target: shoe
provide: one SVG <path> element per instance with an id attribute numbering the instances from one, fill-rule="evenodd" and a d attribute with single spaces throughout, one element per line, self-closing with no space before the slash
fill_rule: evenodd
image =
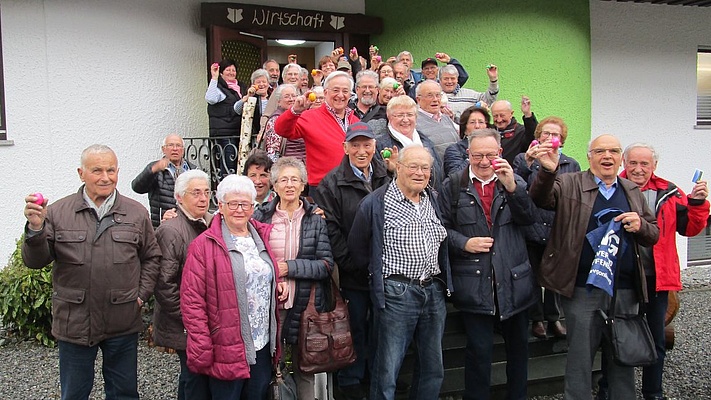
<path id="1" fill-rule="evenodd" d="M 362 385 L 356 384 L 357 385 L 339 386 L 334 394 L 334 399 L 339 400 L 366 400 L 366 395 L 365 391 L 362 386 Z"/>
<path id="2" fill-rule="evenodd" d="M 531 331 L 533 336 L 540 339 L 545 339 L 546 337 L 546 331 L 544 325 L 542 321 L 536 321 L 532 323 Z"/>
<path id="3" fill-rule="evenodd" d="M 567 330 L 560 321 L 556 321 L 552 322 L 549 322 L 548 327 L 553 333 L 553 335 L 557 338 L 566 338 L 567 334 Z"/>

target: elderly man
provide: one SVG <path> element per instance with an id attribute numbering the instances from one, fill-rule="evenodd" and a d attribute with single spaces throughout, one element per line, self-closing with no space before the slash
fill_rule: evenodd
<path id="1" fill-rule="evenodd" d="M 175 183 L 175 198 L 177 202 L 177 211 L 175 217 L 164 222 L 156 231 L 156 237 L 162 253 L 159 273 L 155 289 L 155 305 L 153 317 L 153 327 L 154 341 L 155 345 L 176 349 L 180 363 L 180 374 L 178 384 L 178 400 L 201 398 L 207 391 L 208 381 L 205 376 L 190 372 L 187 366 L 186 344 L 187 339 L 180 309 L 180 286 L 183 268 L 187 255 L 188 245 L 199 235 L 206 230 L 212 216 L 208 211 L 211 195 L 210 180 L 207 174 L 200 170 L 190 170 L 179 176 Z"/>
<path id="2" fill-rule="evenodd" d="M 321 180 L 328 172 L 339 164 L 340 160 L 338 156 L 342 150 L 345 133 L 349 125 L 359 121 L 347 105 L 353 90 L 353 81 L 345 72 L 337 71 L 328 75 L 324 82 L 325 101 L 324 106 L 310 110 L 311 101 L 305 96 L 298 97 L 292 107 L 279 116 L 275 124 L 275 132 L 285 138 L 294 140 L 303 137 L 306 148 L 308 183 L 315 190 Z"/>
<path id="3" fill-rule="evenodd" d="M 373 303 L 374 337 L 377 344 L 371 372 L 370 400 L 394 399 L 398 373 L 410 342 L 414 342 L 416 360 L 410 393 L 410 399 L 437 399 L 444 375 L 441 343 L 446 315 L 445 298 L 452 291 L 447 250 L 446 230 L 440 221 L 437 203 L 427 186 L 434 160 L 427 149 L 417 144 L 405 147 L 399 154 L 396 180 L 376 190 L 364 199 L 358 208 L 348 240 L 349 252 L 354 267 L 370 273 L 370 296 Z"/>
<path id="4" fill-rule="evenodd" d="M 386 169 L 382 161 L 374 157 L 376 146 L 375 136 L 367 124 L 359 122 L 349 126 L 344 147 L 345 154 L 339 166 L 326 175 L 313 195 L 316 201 L 325 213 L 333 255 L 338 267 L 341 291 L 348 304 L 352 335 L 357 356 L 356 363 L 338 372 L 337 379 L 341 399 L 364 399 L 368 390 L 364 386 L 366 374 L 366 363 L 373 350 L 368 344 L 370 325 L 371 303 L 369 299 L 368 274 L 363 270 L 359 270 L 353 265 L 347 245 L 347 241 L 360 201 L 371 192 L 390 182 Z"/>
<path id="5" fill-rule="evenodd" d="M 418 82 L 422 79 L 422 72 L 411 70 L 414 63 L 414 59 L 411 53 L 405 50 L 399 53 L 396 58 L 396 63 L 402 64 L 406 69 L 404 72 L 404 81 L 406 81 L 410 84 L 406 84 L 406 86 L 413 87 Z"/>
<path id="6" fill-rule="evenodd" d="M 434 143 L 439 159 L 443 159 L 446 149 L 452 144 L 456 143 L 459 139 L 458 127 L 450 117 L 441 112 L 441 108 L 442 93 L 441 86 L 435 80 L 426 80 L 417 86 L 416 93 L 416 99 L 418 106 L 418 110 L 417 129 Z"/>
<path id="7" fill-rule="evenodd" d="M 367 122 L 373 119 L 386 119 L 386 109 L 378 104 L 378 83 L 379 79 L 377 73 L 370 70 L 361 70 L 356 77 L 356 98 L 349 101 L 349 106 L 354 112 L 357 117 L 363 122 Z"/>
<path id="8" fill-rule="evenodd" d="M 182 138 L 176 134 L 170 134 L 165 139 L 161 149 L 164 156 L 160 159 L 149 163 L 132 181 L 132 188 L 136 193 L 143 194 L 148 193 L 151 219 L 154 229 L 158 227 L 165 211 L 175 208 L 174 190 L 175 180 L 182 172 L 197 168 L 192 164 L 188 163 L 184 158 L 184 143 Z"/>
<path id="9" fill-rule="evenodd" d="M 421 78 L 414 86 L 408 93 L 411 97 L 415 98 L 417 85 L 418 87 L 421 82 L 428 80 L 438 81 L 439 75 L 438 61 L 445 63 L 457 70 L 457 81 L 460 86 L 463 86 L 468 80 L 468 74 L 459 61 L 451 57 L 445 53 L 436 53 L 435 58 L 428 58 L 422 61 L 422 74 Z"/>
<path id="10" fill-rule="evenodd" d="M 659 231 L 656 220 L 637 184 L 617 176 L 622 160 L 622 151 L 619 140 L 611 135 L 601 135 L 590 142 L 588 149 L 589 170 L 558 175 L 559 152 L 550 142 L 540 143 L 532 156 L 542 166 L 530 188 L 530 195 L 538 206 L 556 211 L 556 217 L 540 268 L 539 281 L 546 288 L 561 294 L 561 303 L 566 317 L 568 350 L 565 377 L 565 399 L 590 399 L 592 390 L 591 385 L 593 357 L 602 343 L 603 357 L 607 361 L 610 392 L 613 399 L 635 399 L 634 368 L 621 366 L 613 362 L 609 340 L 604 335 L 605 325 L 598 311 L 603 310 L 608 315 L 637 314 L 640 301 L 646 301 L 646 290 L 639 246 L 652 246 L 658 241 Z M 595 268 L 599 263 L 595 262 L 598 247 L 607 241 L 621 242 L 613 258 L 602 260 L 611 264 L 608 272 Z M 586 283 L 596 283 L 594 277 L 600 274 L 606 275 L 614 286 L 616 293 L 616 310 L 609 310 L 611 285 Z M 605 231 L 601 237 L 594 238 L 601 229 Z"/>
<path id="11" fill-rule="evenodd" d="M 393 71 L 395 80 L 401 85 L 405 93 L 409 93 L 410 89 L 414 88 L 415 82 L 410 80 L 408 77 L 409 70 L 406 64 L 402 62 L 397 62 L 393 64 Z"/>
<path id="12" fill-rule="evenodd" d="M 441 195 L 442 221 L 447 229 L 450 251 L 449 255 L 454 287 L 453 304 L 460 310 L 467 337 L 465 360 L 465 399 L 486 399 L 490 398 L 491 367 L 495 327 L 498 323 L 506 345 L 507 399 L 527 399 L 528 321 L 527 308 L 533 304 L 537 297 L 534 292 L 535 280 L 526 249 L 524 225 L 531 225 L 534 206 L 526 190 L 526 182 L 514 173 L 511 165 L 501 157 L 500 136 L 494 129 L 483 129 L 472 132 L 468 150 L 469 168 L 451 174 L 444 183 Z"/>
<path id="13" fill-rule="evenodd" d="M 274 59 L 270 59 L 263 64 L 262 68 L 268 72 L 269 76 L 269 94 L 275 90 L 279 83 L 280 73 L 280 67 L 278 62 Z"/>
<path id="14" fill-rule="evenodd" d="M 63 198 L 48 206 L 46 198 L 40 205 L 34 202 L 38 200 L 34 195 L 27 196 L 24 212 L 27 221 L 22 252 L 23 261 L 30 268 L 42 268 L 53 261 L 52 333 L 58 341 L 61 399 L 88 399 L 93 386 L 95 361 L 98 350 L 102 350 L 106 398 L 139 399 L 137 387 L 137 354 L 138 334 L 144 329 L 140 310 L 144 301 L 152 295 L 159 268 L 161 254 L 145 207 L 133 200 L 119 194 L 116 188 L 119 170 L 116 155 L 109 147 L 102 145 L 91 145 L 82 152 L 78 174 L 84 184 L 76 193 Z"/>
<path id="15" fill-rule="evenodd" d="M 706 181 L 701 180 L 695 181 L 692 191 L 688 196 L 676 185 L 655 174 L 658 163 L 658 154 L 652 146 L 644 143 L 635 143 L 628 146 L 623 153 L 624 171 L 619 175 L 637 184 L 644 195 L 651 210 L 655 211 L 660 229 L 659 240 L 652 248 L 646 247 L 641 248 L 641 259 L 645 274 L 649 301 L 646 307 L 646 316 L 656 347 L 658 358 L 656 364 L 643 368 L 642 393 L 645 400 L 660 400 L 667 398 L 663 396 L 662 375 L 666 351 L 664 330 L 669 291 L 681 291 L 680 267 L 676 244 L 676 233 L 686 236 L 695 236 L 703 230 L 709 216 L 708 186 Z M 606 381 L 602 380 L 597 399 L 609 399 Z"/>
<path id="16" fill-rule="evenodd" d="M 487 73 L 489 84 L 487 91 L 483 93 L 475 91 L 471 89 L 465 88 L 458 82 L 460 74 L 457 67 L 453 65 L 446 65 L 439 70 L 439 81 L 443 91 L 446 95 L 448 99 L 448 106 L 451 110 L 453 114 L 453 121 L 458 122 L 463 111 L 472 106 L 479 105 L 483 102 L 487 104 L 493 104 L 496 100 L 499 91 L 498 80 L 498 68 L 494 65 L 490 65 L 487 69 Z"/>
<path id="17" fill-rule="evenodd" d="M 501 142 L 503 150 L 503 156 L 509 163 L 513 165 L 514 159 L 519 153 L 526 152 L 533 139 L 537 123 L 535 116 L 531 111 L 530 99 L 525 96 L 522 99 L 521 107 L 524 125 L 519 124 L 513 115 L 513 111 L 511 103 L 506 100 L 499 100 L 494 102 L 491 106 L 491 111 L 495 126 L 501 137 Z"/>

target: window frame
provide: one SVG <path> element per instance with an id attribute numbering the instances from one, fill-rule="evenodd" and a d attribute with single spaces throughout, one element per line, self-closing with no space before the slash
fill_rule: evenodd
<path id="1" fill-rule="evenodd" d="M 700 73 L 700 64 L 699 59 L 701 54 L 708 54 L 711 58 L 711 46 L 699 46 L 697 50 L 696 81 L 696 106 L 695 129 L 711 129 L 711 88 L 704 92 L 700 92 L 700 81 L 702 77 Z M 704 73 L 703 78 L 711 80 L 711 70 Z M 702 96 L 705 97 L 702 102 Z"/>

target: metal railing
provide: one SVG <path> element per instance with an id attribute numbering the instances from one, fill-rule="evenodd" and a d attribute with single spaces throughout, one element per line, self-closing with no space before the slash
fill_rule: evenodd
<path id="1" fill-rule="evenodd" d="M 184 152 L 185 160 L 207 173 L 210 178 L 211 183 L 211 187 L 214 191 L 222 178 L 227 175 L 236 173 L 238 148 L 237 145 L 239 138 L 236 136 L 224 136 L 220 137 L 189 137 L 183 138 L 185 147 Z M 211 209 L 215 209 L 218 204 L 214 193 L 211 200 Z"/>

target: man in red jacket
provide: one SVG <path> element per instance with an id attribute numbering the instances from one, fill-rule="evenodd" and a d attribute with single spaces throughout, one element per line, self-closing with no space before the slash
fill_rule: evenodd
<path id="1" fill-rule="evenodd" d="M 279 116 L 275 124 L 275 132 L 283 137 L 293 140 L 303 138 L 305 143 L 307 160 L 306 165 L 309 185 L 315 191 L 320 181 L 329 171 L 338 166 L 342 158 L 345 135 L 348 126 L 359 121 L 348 106 L 353 89 L 354 83 L 351 77 L 343 72 L 337 71 L 328 75 L 324 82 L 325 101 L 324 106 L 315 109 L 309 110 L 311 102 L 306 95 L 298 97 L 292 107 Z"/>
<path id="2" fill-rule="evenodd" d="M 642 143 L 635 143 L 628 146 L 623 152 L 624 170 L 620 176 L 629 179 L 638 185 L 646 198 L 650 209 L 655 212 L 660 230 L 659 241 L 652 247 L 640 247 L 640 254 L 646 277 L 648 294 L 647 315 L 648 321 L 656 346 L 658 360 L 655 365 L 644 368 L 642 390 L 644 399 L 664 399 L 662 388 L 662 377 L 665 349 L 664 321 L 668 303 L 668 292 L 681 290 L 680 267 L 676 244 L 676 232 L 684 236 L 695 236 L 703 230 L 709 216 L 708 186 L 706 181 L 697 181 L 688 196 L 673 183 L 655 175 L 658 159 L 658 155 L 652 146 Z"/>

